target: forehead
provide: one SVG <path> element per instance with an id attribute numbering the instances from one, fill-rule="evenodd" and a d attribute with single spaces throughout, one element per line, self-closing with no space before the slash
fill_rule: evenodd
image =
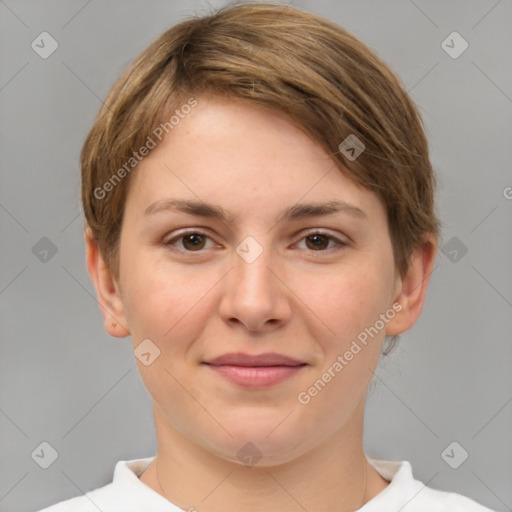
<path id="1" fill-rule="evenodd" d="M 281 211 L 283 206 L 302 202 L 313 203 L 338 201 L 345 202 L 377 214 L 383 214 L 382 204 L 373 193 L 357 185 L 342 172 L 338 163 L 300 129 L 279 114 L 239 101 L 230 101 L 207 97 L 200 97 L 196 108 L 182 120 L 138 166 L 133 176 L 128 199 L 144 209 L 156 201 L 177 198 L 218 204 L 231 213 L 243 212 L 255 214 L 274 209 Z"/>

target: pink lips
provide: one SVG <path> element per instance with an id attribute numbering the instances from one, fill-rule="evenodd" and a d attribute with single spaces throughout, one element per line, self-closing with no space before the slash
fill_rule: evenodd
<path id="1" fill-rule="evenodd" d="M 206 365 L 221 376 L 233 383 L 246 387 L 253 388 L 261 388 L 271 386 L 279 383 L 293 376 L 307 364 L 277 353 L 268 353 L 257 355 L 251 355 L 240 353 L 230 353 L 212 359 L 204 363 Z"/>

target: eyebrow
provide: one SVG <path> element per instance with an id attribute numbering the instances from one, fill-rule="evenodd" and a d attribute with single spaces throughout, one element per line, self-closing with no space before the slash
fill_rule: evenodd
<path id="1" fill-rule="evenodd" d="M 175 199 L 164 199 L 153 202 L 145 210 L 144 215 L 146 216 L 163 211 L 175 211 L 203 217 L 217 219 L 227 223 L 231 223 L 235 220 L 236 216 L 227 212 L 221 207 L 217 205 L 200 201 Z M 323 203 L 299 203 L 283 211 L 279 217 L 278 222 L 285 220 L 292 220 L 338 213 L 347 213 L 357 218 L 366 219 L 367 217 L 366 213 L 359 208 L 344 201 L 334 200 Z"/>

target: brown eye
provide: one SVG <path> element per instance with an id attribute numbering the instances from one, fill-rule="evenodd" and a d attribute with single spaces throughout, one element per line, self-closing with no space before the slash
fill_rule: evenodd
<path id="1" fill-rule="evenodd" d="M 183 241 L 182 244 L 185 249 L 194 251 L 195 250 L 199 250 L 203 248 L 205 244 L 205 237 L 198 233 L 193 233 L 182 236 Z"/>
<path id="2" fill-rule="evenodd" d="M 330 253 L 332 251 L 343 249 L 350 244 L 344 241 L 328 232 L 318 231 L 313 231 L 302 238 L 299 244 L 299 248 L 314 252 Z M 304 245 L 300 247 L 303 243 Z"/>
<path id="3" fill-rule="evenodd" d="M 215 245 L 209 236 L 199 231 L 188 231 L 190 232 L 185 232 L 163 242 L 163 245 L 171 249 L 181 252 L 200 252 L 204 249 L 212 248 Z"/>
<path id="4" fill-rule="evenodd" d="M 306 243 L 307 247 L 313 250 L 321 250 L 327 248 L 329 244 L 329 239 L 326 235 L 320 234 L 315 234 L 306 237 Z"/>

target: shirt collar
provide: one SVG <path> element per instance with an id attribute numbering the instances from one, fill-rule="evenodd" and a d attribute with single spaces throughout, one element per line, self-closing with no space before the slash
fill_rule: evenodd
<path id="1" fill-rule="evenodd" d="M 368 461 L 383 478 L 391 483 L 376 496 L 356 512 L 382 512 L 382 507 L 393 510 L 404 506 L 416 496 L 425 486 L 413 478 L 411 466 L 407 461 L 389 461 L 368 457 Z M 119 461 L 116 465 L 112 483 L 117 489 L 126 491 L 126 495 L 138 495 L 144 500 L 151 500 L 151 505 L 159 505 L 169 511 L 173 510 L 180 511 L 178 507 L 174 506 L 162 496 L 141 481 L 139 477 L 155 458 L 156 456 L 124 461 Z"/>

